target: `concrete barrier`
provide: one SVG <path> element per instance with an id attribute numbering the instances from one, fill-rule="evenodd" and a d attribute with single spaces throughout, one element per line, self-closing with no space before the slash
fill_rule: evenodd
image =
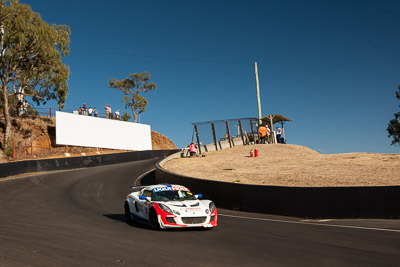
<path id="1" fill-rule="evenodd" d="M 58 170 L 63 170 L 87 167 L 91 167 L 114 164 L 156 158 L 163 158 L 177 152 L 179 150 L 149 150 L 145 151 L 140 151 L 110 154 L 76 157 L 37 160 L 23 161 L 0 164 L 0 178 L 16 175 L 24 173 L 35 172 Z"/>
<path id="2" fill-rule="evenodd" d="M 208 180 L 185 176 L 170 172 L 162 167 L 163 163 L 177 156 L 173 155 L 156 164 L 155 183 L 171 183 L 184 185 L 191 189 L 194 193 L 202 193 L 205 198 L 213 200 L 218 207 L 236 210 L 308 218 L 400 218 L 400 186 L 364 187 L 293 187 L 271 186 L 240 184 Z"/>

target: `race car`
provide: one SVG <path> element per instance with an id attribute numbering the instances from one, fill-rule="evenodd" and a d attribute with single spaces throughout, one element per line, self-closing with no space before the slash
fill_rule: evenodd
<path id="1" fill-rule="evenodd" d="M 133 220 L 149 224 L 152 229 L 196 227 L 212 228 L 217 226 L 217 209 L 214 203 L 209 200 L 201 200 L 202 194 L 195 195 L 191 193 L 189 189 L 184 186 L 167 184 L 157 184 L 159 185 L 141 186 L 137 186 L 131 187 L 131 192 L 127 197 L 124 204 L 125 216 L 129 222 Z"/>

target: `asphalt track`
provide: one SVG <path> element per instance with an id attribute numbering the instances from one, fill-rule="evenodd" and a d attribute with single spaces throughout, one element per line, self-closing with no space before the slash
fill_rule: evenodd
<path id="1" fill-rule="evenodd" d="M 153 231 L 143 224 L 126 224 L 123 213 L 123 203 L 129 188 L 140 175 L 153 168 L 157 160 L 147 160 L 136 162 L 75 170 L 54 172 L 0 180 L 0 266 L 207 266 L 398 266 L 400 262 L 400 220 L 354 220 L 308 221 L 304 219 L 238 212 L 219 209 L 218 227 L 211 230 L 179 230 Z"/>

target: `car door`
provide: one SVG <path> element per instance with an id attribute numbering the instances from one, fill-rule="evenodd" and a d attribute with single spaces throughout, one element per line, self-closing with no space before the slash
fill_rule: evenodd
<path id="1" fill-rule="evenodd" d="M 151 201 L 151 197 L 152 191 L 150 190 L 143 190 L 140 195 L 143 196 L 147 197 L 148 199 L 145 200 L 141 199 L 139 199 L 137 205 L 140 216 L 146 219 L 148 219 L 149 215 L 149 211 L 150 201 L 148 200 L 149 198 Z"/>

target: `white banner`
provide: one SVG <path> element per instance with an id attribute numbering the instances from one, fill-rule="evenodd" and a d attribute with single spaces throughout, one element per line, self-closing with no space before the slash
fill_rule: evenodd
<path id="1" fill-rule="evenodd" d="M 106 148 L 112 149 L 133 150 L 137 151 L 144 150 L 152 150 L 151 135 L 151 130 L 150 125 L 122 121 L 83 115 L 79 115 L 57 111 L 56 114 L 56 144 L 61 145 Z"/>

